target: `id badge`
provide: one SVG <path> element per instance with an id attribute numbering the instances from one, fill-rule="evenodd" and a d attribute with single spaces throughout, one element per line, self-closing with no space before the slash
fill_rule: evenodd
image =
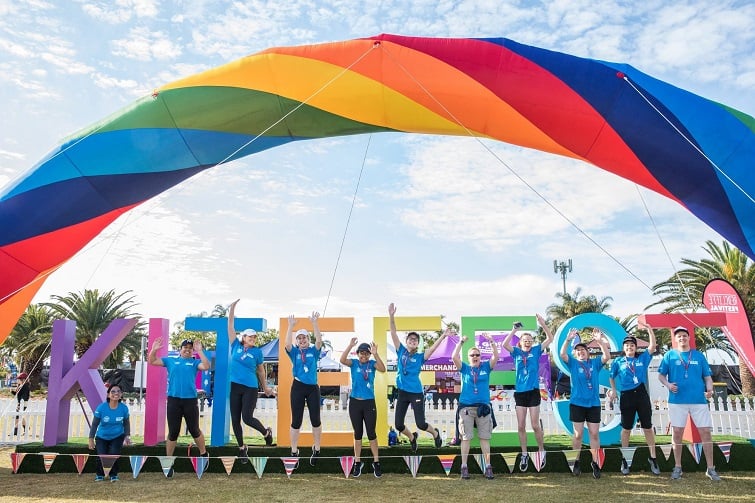
<path id="1" fill-rule="evenodd" d="M 639 382 L 637 377 L 635 375 L 633 378 L 633 382 L 634 384 L 638 384 Z"/>

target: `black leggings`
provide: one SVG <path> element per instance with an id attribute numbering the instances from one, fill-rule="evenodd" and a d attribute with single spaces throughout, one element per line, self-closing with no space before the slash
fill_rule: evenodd
<path id="1" fill-rule="evenodd" d="M 241 424 L 242 418 L 244 423 L 258 431 L 264 436 L 267 435 L 267 431 L 261 422 L 253 416 L 256 405 L 259 389 L 246 386 L 235 382 L 231 382 L 230 397 L 230 408 L 232 428 L 239 446 L 244 446 L 243 431 Z"/>
<path id="2" fill-rule="evenodd" d="M 290 400 L 292 415 L 291 428 L 296 429 L 300 429 L 303 419 L 305 403 L 309 411 L 310 423 L 313 428 L 321 427 L 320 408 L 320 401 L 321 399 L 319 386 L 315 384 L 314 385 L 306 384 L 298 380 L 294 379 L 291 390 L 290 396 Z"/>
<path id="3" fill-rule="evenodd" d="M 172 441 L 176 441 L 180 433 L 181 421 L 185 419 L 187 428 L 193 439 L 199 437 L 202 433 L 199 427 L 199 410 L 196 398 L 178 398 L 169 396 L 167 400 L 166 412 L 168 428 L 168 440 Z"/>
<path id="4" fill-rule="evenodd" d="M 395 427 L 398 432 L 402 432 L 405 428 L 404 421 L 410 404 L 413 406 L 415 422 L 418 429 L 426 431 L 429 426 L 425 418 L 425 410 L 424 393 L 411 393 L 399 389 L 395 409 Z"/>
<path id="5" fill-rule="evenodd" d="M 349 414 L 354 432 L 354 440 L 361 440 L 363 436 L 363 426 L 366 428 L 368 440 L 372 441 L 377 438 L 376 431 L 377 413 L 376 415 L 376 403 L 374 399 L 356 399 L 352 397 L 349 401 Z"/>

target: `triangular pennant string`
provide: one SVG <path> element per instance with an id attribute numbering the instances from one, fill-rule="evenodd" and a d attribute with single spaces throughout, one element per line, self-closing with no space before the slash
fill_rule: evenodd
<path id="1" fill-rule="evenodd" d="M 283 463 L 288 479 L 296 467 L 298 463 L 298 457 L 283 457 L 280 458 Z"/>
<path id="2" fill-rule="evenodd" d="M 78 474 L 81 475 L 84 467 L 88 459 L 89 455 L 87 454 L 72 454 L 72 457 L 77 470 Z"/>
<path id="3" fill-rule="evenodd" d="M 580 456 L 581 450 L 577 449 L 570 450 L 564 450 L 563 452 L 566 458 L 570 471 L 574 472 L 575 463 Z"/>
<path id="4" fill-rule="evenodd" d="M 695 462 L 699 464 L 701 458 L 702 448 L 702 444 L 700 443 L 693 443 L 691 444 L 687 444 L 688 449 L 692 455 L 695 460 Z"/>
<path id="5" fill-rule="evenodd" d="M 230 476 L 234 463 L 237 457 L 235 456 L 222 456 L 219 458 L 225 469 L 226 473 Z"/>
<path id="6" fill-rule="evenodd" d="M 621 447 L 621 451 L 623 459 L 626 460 L 627 465 L 630 469 L 631 468 L 635 451 L 636 451 L 636 447 Z"/>
<path id="7" fill-rule="evenodd" d="M 129 459 L 132 469 L 132 478 L 136 479 L 145 463 L 147 457 L 142 455 L 131 455 Z"/>
<path id="8" fill-rule="evenodd" d="M 669 460 L 672 452 L 673 446 L 670 444 L 664 444 L 666 445 L 661 445 L 659 446 L 664 456 L 667 461 Z"/>
<path id="9" fill-rule="evenodd" d="M 119 456 L 115 455 L 99 455 L 99 457 L 103 470 L 105 477 L 108 477 L 113 466 L 116 461 L 118 460 Z"/>
<path id="10" fill-rule="evenodd" d="M 45 453 L 40 453 L 43 457 L 44 469 L 45 467 L 46 474 L 50 469 L 54 461 L 58 454 L 57 453 L 43 452 Z"/>
<path id="11" fill-rule="evenodd" d="M 510 473 L 513 473 L 516 465 L 516 461 L 518 454 L 515 452 L 508 452 L 504 453 L 500 453 Z"/>
<path id="12" fill-rule="evenodd" d="M 532 458 L 534 462 L 534 466 L 537 471 L 540 472 L 545 456 L 545 452 L 543 451 L 536 451 L 532 453 L 531 454 Z"/>
<path id="13" fill-rule="evenodd" d="M 477 462 L 478 466 L 479 466 L 481 471 L 484 473 L 486 468 L 487 464 L 485 460 L 485 456 L 482 453 L 474 455 L 474 458 Z"/>
<path id="14" fill-rule="evenodd" d="M 449 476 L 452 467 L 455 459 L 457 455 L 450 454 L 452 455 L 437 455 L 438 458 L 447 476 Z"/>
<path id="15" fill-rule="evenodd" d="M 167 477 L 170 470 L 173 466 L 176 456 L 157 456 L 161 466 L 161 468 L 165 476 Z"/>
<path id="16" fill-rule="evenodd" d="M 402 456 L 413 477 L 416 478 L 417 471 L 419 466 L 421 462 L 422 456 Z"/>
<path id="17" fill-rule="evenodd" d="M 252 466 L 253 466 L 258 477 L 258 479 L 261 478 L 264 472 L 268 458 L 266 457 L 251 457 L 250 459 Z"/>
<path id="18" fill-rule="evenodd" d="M 339 459 L 342 470 L 346 478 L 348 478 L 354 463 L 354 456 L 341 456 Z"/>
<path id="19" fill-rule="evenodd" d="M 200 456 L 201 457 L 190 457 L 191 463 L 198 478 L 200 480 L 209 463 L 209 458 Z"/>
<path id="20" fill-rule="evenodd" d="M 17 473 L 18 469 L 24 458 L 26 454 L 27 453 L 12 453 L 10 454 L 12 466 L 12 470 L 14 474 Z"/>
<path id="21" fill-rule="evenodd" d="M 732 442 L 719 442 L 717 444 L 719 448 L 724 456 L 727 463 L 729 463 L 731 451 L 731 448 L 733 444 Z"/>

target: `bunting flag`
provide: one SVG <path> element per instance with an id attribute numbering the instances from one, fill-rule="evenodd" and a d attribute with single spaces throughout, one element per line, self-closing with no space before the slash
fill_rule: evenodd
<path id="1" fill-rule="evenodd" d="M 157 456 L 161 466 L 161 468 L 167 479 L 167 477 L 170 470 L 173 466 L 176 456 Z"/>
<path id="2" fill-rule="evenodd" d="M 234 463 L 237 457 L 235 456 L 222 456 L 219 458 L 225 469 L 226 473 L 230 476 Z"/>
<path id="3" fill-rule="evenodd" d="M 513 452 L 509 452 L 505 453 L 500 453 L 510 473 L 514 472 L 516 465 L 516 460 L 519 453 Z"/>
<path id="4" fill-rule="evenodd" d="M 626 462 L 628 467 L 631 468 L 635 451 L 636 451 L 636 447 L 621 447 L 621 450 L 622 456 Z"/>
<path id="5" fill-rule="evenodd" d="M 89 455 L 87 454 L 73 454 L 72 457 L 76 467 L 78 474 L 81 475 L 84 467 L 88 459 Z"/>
<path id="6" fill-rule="evenodd" d="M 419 466 L 421 462 L 422 456 L 402 456 L 409 469 L 413 477 L 416 478 L 417 471 Z"/>
<path id="7" fill-rule="evenodd" d="M 341 456 L 339 459 L 343 471 L 346 478 L 348 478 L 354 463 L 354 456 Z"/>
<path id="8" fill-rule="evenodd" d="M 39 453 L 43 456 L 43 460 L 44 466 L 46 473 L 49 472 L 50 469 L 54 461 L 58 454 L 56 453 L 44 452 Z"/>
<path id="9" fill-rule="evenodd" d="M 690 444 L 686 444 L 689 450 L 696 462 L 697 463 L 699 464 L 701 457 L 703 444 L 701 443 L 694 443 Z"/>
<path id="10" fill-rule="evenodd" d="M 258 477 L 258 479 L 261 478 L 264 472 L 268 458 L 266 457 L 253 457 L 249 458 L 254 469 Z"/>
<path id="11" fill-rule="evenodd" d="M 147 456 L 139 455 L 133 455 L 129 457 L 129 458 L 132 469 L 132 476 L 135 480 L 138 476 L 145 463 Z"/>
<path id="12" fill-rule="evenodd" d="M 117 455 L 98 455 L 100 462 L 102 466 L 105 477 L 108 477 L 113 466 L 116 461 L 118 460 L 119 456 Z"/>
<path id="13" fill-rule="evenodd" d="M 575 462 L 576 462 L 580 455 L 581 451 L 580 449 L 572 449 L 570 450 L 566 450 L 562 451 L 567 461 L 570 471 L 574 471 Z"/>
<path id="14" fill-rule="evenodd" d="M 280 458 L 283 463 L 288 478 L 290 478 L 291 473 L 292 473 L 298 464 L 299 458 L 297 457 L 282 457 Z"/>
<path id="15" fill-rule="evenodd" d="M 486 463 L 484 454 L 480 453 L 481 454 L 476 454 L 473 456 L 481 470 L 484 473 L 487 466 L 487 461 Z"/>
<path id="16" fill-rule="evenodd" d="M 672 452 L 673 446 L 670 444 L 664 444 L 666 445 L 661 445 L 659 446 L 664 456 L 667 462 L 670 458 Z"/>
<path id="17" fill-rule="evenodd" d="M 724 456 L 727 463 L 729 463 L 731 448 L 733 444 L 732 442 L 719 442 L 717 444 L 720 450 Z"/>
<path id="18" fill-rule="evenodd" d="M 17 473 L 18 469 L 24 458 L 26 454 L 27 453 L 16 453 L 14 452 L 10 454 L 13 474 Z"/>
<path id="19" fill-rule="evenodd" d="M 593 460 L 597 460 L 597 462 L 598 466 L 602 469 L 605 459 L 605 449 L 603 448 L 599 448 L 597 449 L 590 449 L 593 459 Z"/>
<path id="20" fill-rule="evenodd" d="M 449 476 L 452 467 L 456 456 L 455 454 L 448 454 L 444 455 L 437 455 L 438 458 L 447 476 Z"/>
<path id="21" fill-rule="evenodd" d="M 205 471 L 209 463 L 209 457 L 204 457 L 201 456 L 197 457 L 190 457 L 191 463 L 197 475 L 198 479 L 200 479 Z"/>
<path id="22" fill-rule="evenodd" d="M 542 465 L 543 467 L 546 455 L 545 451 L 539 451 L 539 450 L 529 454 L 533 460 L 535 469 L 540 472 Z"/>

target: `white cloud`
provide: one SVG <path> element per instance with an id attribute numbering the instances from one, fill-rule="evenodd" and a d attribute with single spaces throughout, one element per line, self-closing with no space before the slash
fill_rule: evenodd
<path id="1" fill-rule="evenodd" d="M 95 20 L 113 24 L 121 24 L 129 21 L 133 18 L 153 18 L 159 14 L 159 0 L 120 0 L 94 1 L 86 0 L 81 2 L 83 12 Z"/>
<path id="2" fill-rule="evenodd" d="M 182 54 L 182 47 L 176 43 L 166 34 L 160 31 L 152 31 L 144 27 L 136 27 L 129 30 L 128 38 L 112 40 L 113 55 L 142 61 L 175 59 Z"/>

